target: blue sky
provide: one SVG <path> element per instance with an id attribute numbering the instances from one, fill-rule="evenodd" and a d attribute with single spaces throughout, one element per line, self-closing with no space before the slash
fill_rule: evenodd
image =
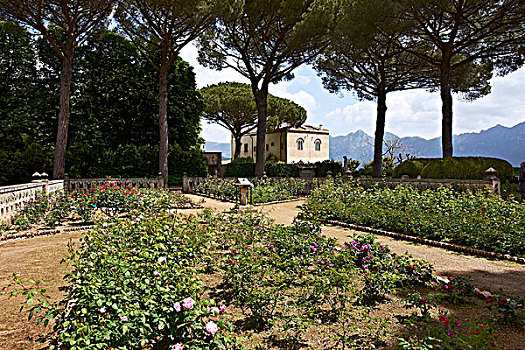
<path id="1" fill-rule="evenodd" d="M 307 124 L 316 125 L 320 124 L 329 129 L 332 136 L 344 135 L 361 129 L 370 135 L 374 134 L 376 106 L 374 101 L 358 101 L 351 92 L 345 92 L 342 96 L 329 93 L 323 88 L 321 80 L 310 66 L 302 66 L 295 71 L 295 79 L 270 86 L 270 93 L 293 101 L 304 107 L 308 113 Z M 454 96 L 454 117 L 453 126 L 454 134 L 469 132 L 477 132 L 499 124 L 510 127 L 525 121 L 525 67 L 504 77 L 496 77 L 492 79 L 492 93 L 473 102 L 464 102 Z M 441 124 L 441 104 L 439 92 L 431 93 L 424 90 L 412 90 L 392 93 L 387 96 L 387 112 L 386 131 L 391 132 L 401 137 L 408 136 L 419 136 L 427 139 L 440 136 Z M 190 45 L 182 50 L 181 57 L 190 63 L 195 69 L 198 88 L 225 81 L 236 81 L 248 83 L 247 79 L 231 69 L 220 71 L 211 70 L 199 65 L 197 61 L 197 49 Z M 230 135 L 227 130 L 217 125 L 210 125 L 203 121 L 202 137 L 207 141 L 230 142 Z"/>

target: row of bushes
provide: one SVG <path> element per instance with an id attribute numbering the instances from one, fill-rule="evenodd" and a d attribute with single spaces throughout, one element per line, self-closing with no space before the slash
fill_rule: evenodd
<path id="1" fill-rule="evenodd" d="M 484 192 L 456 192 L 447 188 L 442 188 L 420 192 L 410 187 L 399 186 L 393 189 L 375 187 L 368 190 L 351 183 L 341 184 L 327 182 L 313 191 L 308 201 L 306 213 L 315 218 L 332 219 L 410 235 L 494 252 L 525 257 L 525 211 L 523 205 L 515 201 L 507 201 L 498 196 L 489 196 Z"/>
<path id="2" fill-rule="evenodd" d="M 238 158 L 233 160 L 230 164 L 226 166 L 226 170 L 224 174 L 225 177 L 255 177 L 255 164 L 252 158 L 248 157 L 249 158 Z M 268 177 L 299 177 L 300 168 L 300 164 L 288 164 L 281 162 L 277 163 L 271 163 L 265 164 L 265 172 Z M 313 163 L 311 166 L 315 168 L 315 177 L 326 177 L 329 170 L 333 176 L 339 175 L 343 173 L 343 167 L 341 162 L 330 161 L 326 161 Z"/>
<path id="3" fill-rule="evenodd" d="M 251 180 L 254 187 L 251 190 L 251 203 L 265 203 L 290 199 L 304 195 L 304 190 L 306 186 L 306 181 L 299 179 L 286 178 L 280 179 L 271 178 L 263 179 L 256 178 Z M 225 179 L 209 177 L 193 184 L 192 188 L 195 193 L 215 197 L 223 200 L 238 201 L 239 190 L 236 185 L 236 181 L 232 179 Z"/>
<path id="4" fill-rule="evenodd" d="M 455 157 L 451 158 L 424 158 L 407 160 L 395 167 L 391 159 L 385 159 L 383 169 L 384 176 L 398 178 L 407 175 L 411 178 L 421 177 L 431 179 L 484 179 L 486 169 L 491 168 L 497 169 L 497 176 L 504 182 L 513 182 L 515 170 L 510 163 L 502 159 L 486 157 Z M 226 167 L 225 177 L 254 177 L 255 164 L 252 158 L 239 158 L 234 160 Z M 270 177 L 298 177 L 300 169 L 299 164 L 286 164 L 281 162 L 265 164 L 266 175 Z M 334 177 L 343 173 L 342 162 L 324 161 L 311 164 L 315 169 L 315 177 L 326 177 L 329 170 Z M 372 175 L 372 163 L 368 163 L 358 170 L 359 162 L 350 160 L 350 169 L 354 177 L 368 177 Z"/>
<path id="5" fill-rule="evenodd" d="M 504 182 L 512 181 L 514 171 L 511 164 L 505 160 L 496 158 L 484 157 L 455 157 L 451 158 L 425 158 L 409 160 L 402 163 L 395 168 L 392 175 L 395 178 L 399 178 L 405 174 L 412 178 L 419 176 L 423 178 L 436 179 L 483 179 L 485 175 L 485 170 L 492 167 L 497 170 L 497 176 Z"/>

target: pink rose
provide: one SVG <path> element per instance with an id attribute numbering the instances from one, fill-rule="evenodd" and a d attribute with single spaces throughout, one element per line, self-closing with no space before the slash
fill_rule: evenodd
<path id="1" fill-rule="evenodd" d="M 221 305 L 223 306 L 220 306 L 219 311 L 220 313 L 224 312 L 227 308 L 225 305 Z"/>
<path id="2" fill-rule="evenodd" d="M 194 308 L 195 301 L 190 297 L 189 298 L 185 298 L 182 305 L 185 310 L 190 310 Z"/>
<path id="3" fill-rule="evenodd" d="M 121 319 L 122 322 L 127 322 L 128 318 L 127 320 L 127 316 L 122 316 Z"/>
<path id="4" fill-rule="evenodd" d="M 171 347 L 171 350 L 182 350 L 183 348 L 183 346 L 179 343 L 176 344 Z"/>
<path id="5" fill-rule="evenodd" d="M 218 330 L 218 326 L 213 321 L 209 321 L 204 328 L 206 331 L 208 333 L 213 336 Z"/>
<path id="6" fill-rule="evenodd" d="M 181 304 L 179 302 L 175 302 L 177 303 L 173 303 L 175 304 L 173 305 L 176 312 L 180 312 L 181 310 Z"/>

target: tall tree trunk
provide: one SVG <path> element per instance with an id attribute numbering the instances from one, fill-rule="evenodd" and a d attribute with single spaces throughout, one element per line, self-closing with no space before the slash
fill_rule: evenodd
<path id="1" fill-rule="evenodd" d="M 265 157 L 265 145 L 266 127 L 268 112 L 267 106 L 268 90 L 268 85 L 263 83 L 262 89 L 254 89 L 254 93 L 258 112 L 257 133 L 256 152 L 255 177 L 262 177 L 264 173 Z"/>
<path id="2" fill-rule="evenodd" d="M 443 158 L 449 158 L 453 156 L 452 130 L 453 112 L 453 102 L 451 90 L 451 74 L 450 59 L 447 55 L 443 60 L 440 73 L 440 92 L 442 103 L 442 148 Z"/>
<path id="3" fill-rule="evenodd" d="M 374 146 L 373 174 L 373 178 L 382 178 L 382 151 L 385 128 L 386 112 L 387 108 L 386 103 L 386 90 L 383 83 L 378 89 L 377 102 L 377 109 L 376 124 Z"/>
<path id="4" fill-rule="evenodd" d="M 234 144 L 235 150 L 233 159 L 236 159 L 240 157 L 242 144 L 241 141 L 241 136 L 239 135 L 233 135 L 234 139 Z"/>
<path id="5" fill-rule="evenodd" d="M 168 131 L 167 106 L 168 90 L 167 92 L 169 65 L 164 65 L 160 67 L 159 74 L 159 132 L 160 136 L 159 155 L 159 171 L 162 175 L 165 188 L 168 184 Z"/>
<path id="6" fill-rule="evenodd" d="M 70 90 L 72 78 L 72 53 L 69 57 L 65 57 L 62 61 L 62 69 L 60 77 L 60 109 L 58 119 L 58 125 L 55 149 L 54 160 L 53 179 L 61 179 L 64 177 L 65 169 L 65 155 L 67 144 L 70 101 Z"/>

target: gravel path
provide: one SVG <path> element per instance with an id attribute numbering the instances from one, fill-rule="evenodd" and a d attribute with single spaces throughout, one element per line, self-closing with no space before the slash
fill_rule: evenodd
<path id="1" fill-rule="evenodd" d="M 491 260 L 484 258 L 461 254 L 440 248 L 427 246 L 405 241 L 396 240 L 385 236 L 376 236 L 379 242 L 389 245 L 390 249 L 399 254 L 407 253 L 418 259 L 423 259 L 433 264 L 437 275 L 444 276 L 460 276 L 471 280 L 473 285 L 483 290 L 488 290 L 495 294 L 501 292 L 514 296 L 525 296 L 525 265 L 501 260 Z M 301 209 L 297 207 L 305 202 L 301 200 L 292 202 L 256 207 L 267 214 L 278 224 L 289 225 Z M 325 236 L 336 238 L 341 244 L 351 237 L 359 232 L 338 226 L 324 226 L 322 231 Z M 205 198 L 204 207 L 222 211 L 230 209 L 234 204 Z M 191 196 L 192 200 L 199 202 L 203 197 Z"/>

